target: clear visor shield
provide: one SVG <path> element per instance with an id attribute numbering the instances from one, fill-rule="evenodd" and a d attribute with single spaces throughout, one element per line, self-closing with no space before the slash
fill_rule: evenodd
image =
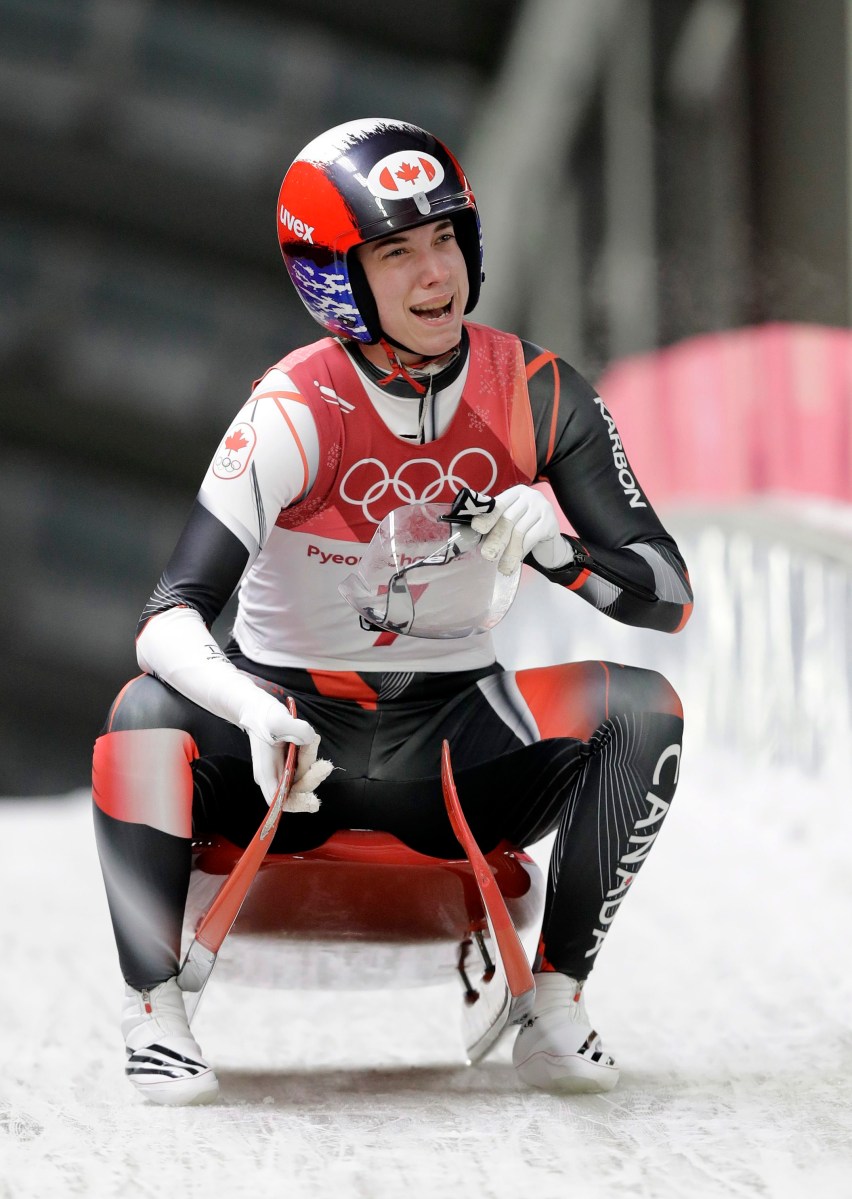
<path id="1" fill-rule="evenodd" d="M 407 505 L 393 511 L 380 523 L 357 568 L 339 584 L 339 593 L 360 614 L 362 625 L 410 636 L 428 638 L 458 638 L 490 630 L 501 620 L 513 602 L 520 579 L 520 567 L 510 576 L 504 576 L 479 553 L 482 537 L 465 523 L 448 520 L 451 504 L 423 503 Z"/>

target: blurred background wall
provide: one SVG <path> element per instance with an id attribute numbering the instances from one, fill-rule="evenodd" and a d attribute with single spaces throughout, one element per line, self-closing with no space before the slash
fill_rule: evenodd
<path id="1" fill-rule="evenodd" d="M 113 694 L 135 670 L 134 625 L 170 551 L 222 429 L 260 373 L 295 345 L 319 335 L 286 280 L 275 239 L 274 206 L 281 175 L 305 142 L 331 125 L 360 115 L 396 115 L 424 125 L 457 149 L 480 199 L 485 230 L 486 282 L 478 318 L 519 332 L 561 353 L 593 380 L 621 359 L 701 334 L 776 321 L 848 325 L 852 239 L 849 71 L 852 21 L 844 0 L 429 0 L 372 0 L 368 6 L 331 0 L 0 0 L 0 386 L 3 686 L 0 690 L 0 794 L 44 794 L 85 784 L 92 743 Z"/>

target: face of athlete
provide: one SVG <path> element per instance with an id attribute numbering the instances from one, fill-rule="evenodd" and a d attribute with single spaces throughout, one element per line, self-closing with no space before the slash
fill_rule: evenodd
<path id="1" fill-rule="evenodd" d="M 397 350 L 401 360 L 408 365 L 421 357 L 437 357 L 450 351 L 460 342 L 463 316 L 469 293 L 467 269 L 450 220 L 446 219 L 397 233 L 360 247 L 358 251 L 368 282 L 376 301 L 381 326 L 385 333 L 415 353 Z M 363 352 L 378 365 L 387 366 L 386 355 L 380 346 L 362 346 Z"/>

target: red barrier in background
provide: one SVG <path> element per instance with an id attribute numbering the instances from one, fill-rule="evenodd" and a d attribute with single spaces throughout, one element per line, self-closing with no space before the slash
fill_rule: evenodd
<path id="1" fill-rule="evenodd" d="M 771 324 L 763 326 L 698 336 L 668 348 L 618 361 L 605 371 L 597 387 L 617 425 L 636 475 L 655 507 L 675 501 L 729 501 L 764 491 L 798 492 L 852 502 L 852 331 L 804 324 Z"/>

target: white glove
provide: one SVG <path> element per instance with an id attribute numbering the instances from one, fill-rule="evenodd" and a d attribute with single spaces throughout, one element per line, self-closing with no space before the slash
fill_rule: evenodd
<path id="1" fill-rule="evenodd" d="M 295 776 L 284 806 L 284 811 L 313 813 L 318 810 L 321 802 L 314 789 L 331 773 L 333 766 L 329 760 L 316 759 L 321 737 L 315 735 L 310 743 L 302 746 L 298 750 Z M 286 755 L 286 743 L 281 742 L 270 746 L 253 733 L 249 733 L 254 777 L 264 796 L 268 805 L 272 804 L 283 772 Z"/>
<path id="2" fill-rule="evenodd" d="M 546 569 L 556 569 L 567 564 L 573 558 L 573 546 L 560 534 L 556 513 L 547 498 L 540 492 L 526 485 L 517 485 L 494 497 L 495 507 L 491 512 L 474 517 L 471 524 L 475 532 L 485 535 L 481 545 L 481 555 L 487 560 L 496 561 L 498 570 L 505 575 L 512 575 L 530 551 L 538 563 Z"/>
<path id="3" fill-rule="evenodd" d="M 293 742 L 300 746 L 294 780 L 283 810 L 294 812 L 316 812 L 321 802 L 313 791 L 333 769 L 332 762 L 316 759 L 320 738 L 308 722 L 291 717 L 286 707 L 260 688 L 255 687 L 256 695 L 249 698 L 240 713 L 240 724 L 248 734 L 250 743 L 254 778 L 269 806 L 273 802 L 284 768 L 287 744 Z"/>
<path id="4" fill-rule="evenodd" d="M 314 790 L 326 779 L 333 769 L 332 761 L 316 758 L 321 738 L 317 735 L 311 743 L 298 749 L 297 766 L 294 779 L 284 810 L 288 811 L 313 812 L 318 811 L 321 801 Z"/>
<path id="5" fill-rule="evenodd" d="M 149 621 L 137 641 L 137 653 L 141 669 L 157 675 L 199 706 L 244 729 L 249 734 L 254 777 L 268 804 L 272 804 L 283 771 L 286 743 L 293 742 L 305 748 L 299 753 L 295 779 L 284 810 L 292 811 L 317 811 L 320 801 L 312 791 L 331 771 L 332 763 L 315 761 L 319 738 L 308 722 L 291 717 L 286 707 L 226 659 L 206 628 L 199 614 L 190 608 L 174 608 L 158 614 Z"/>

